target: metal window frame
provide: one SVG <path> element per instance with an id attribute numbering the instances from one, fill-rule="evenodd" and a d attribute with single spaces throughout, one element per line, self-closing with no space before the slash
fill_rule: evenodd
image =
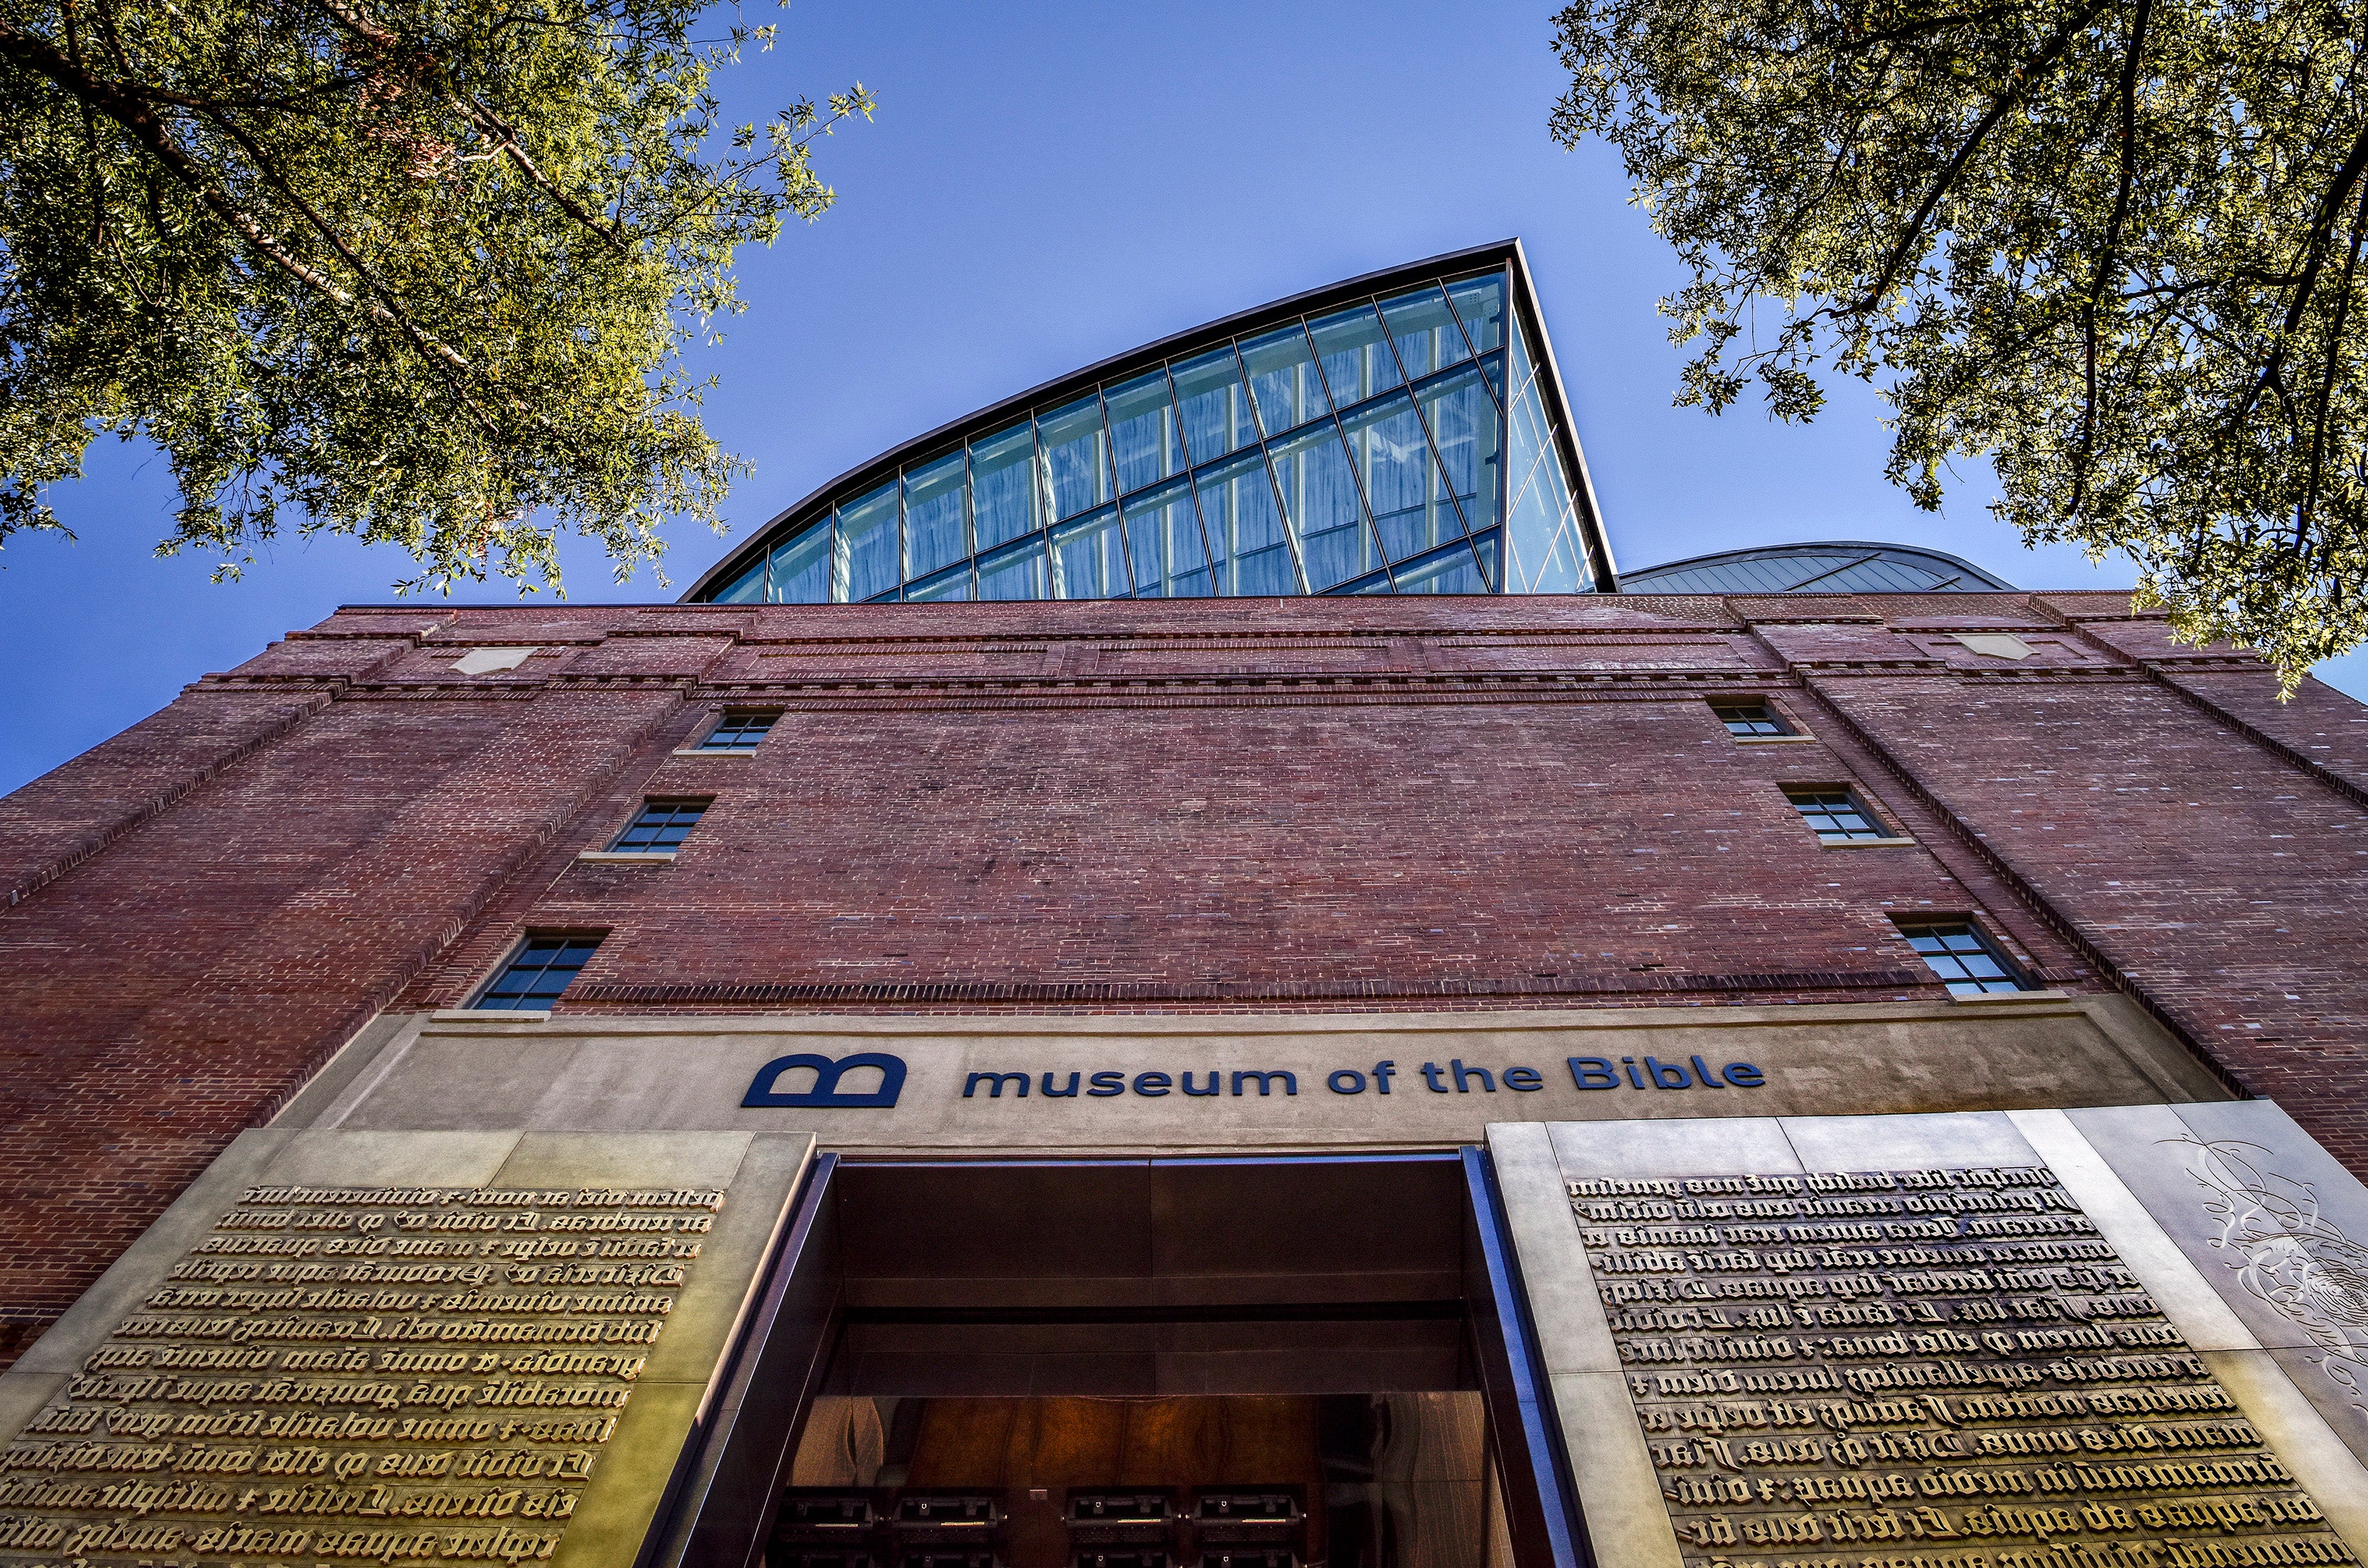
<path id="1" fill-rule="evenodd" d="M 1387 574 L 1387 557 L 1381 548 L 1353 452 L 1349 447 L 1337 409 L 1318 418 L 1306 420 L 1278 437 L 1269 437 L 1260 443 L 1280 505 L 1285 494 L 1275 449 L 1280 444 L 1303 442 L 1320 426 L 1326 427 L 1349 472 L 1352 493 L 1359 509 L 1359 525 L 1363 528 L 1379 571 Z M 1292 546 L 1303 594 L 1312 597 L 1328 596 L 1354 582 L 1363 581 L 1373 575 L 1370 570 L 1320 590 L 1314 587 L 1300 537 L 1302 526 L 1288 506 L 1279 506 L 1285 537 Z M 1323 386 L 1320 359 L 1315 362 L 1319 386 Z M 1307 335 L 1303 323 L 1303 337 Z"/>
<path id="2" fill-rule="evenodd" d="M 1894 914 L 1891 917 L 1895 928 L 1905 940 L 1919 928 L 1961 926 L 1971 935 L 1983 953 L 2000 968 L 2014 992 L 2042 989 L 2036 980 L 1976 914 L 1969 913 L 1907 915 Z M 1953 983 L 1929 961 L 1929 956 L 1919 952 L 1915 954 L 1941 984 Z M 1955 983 L 1980 983 L 1985 977 L 1967 975 L 1959 977 Z"/>
<path id="3" fill-rule="evenodd" d="M 682 834 L 686 839 L 715 801 L 715 796 L 645 796 L 633 814 L 620 829 L 607 847 L 613 852 L 641 849 L 678 847 L 681 840 L 667 846 L 630 846 L 624 841 L 633 835 L 655 811 L 677 812 L 686 807 L 694 806 L 698 809 Z M 672 825 L 671 816 L 666 825 Z"/>
<path id="4" fill-rule="evenodd" d="M 957 567 L 974 559 L 977 553 L 972 517 L 968 443 L 956 443 L 949 449 L 902 463 L 897 473 L 898 538 L 898 585 L 900 597 L 903 588 L 917 582 L 926 582 L 951 575 Z M 921 574 L 914 574 L 911 565 L 907 498 L 913 473 L 951 458 L 961 460 L 961 528 L 963 551 L 955 561 Z"/>
<path id="5" fill-rule="evenodd" d="M 481 1008 L 483 1002 L 494 985 L 509 973 L 530 945 L 538 941 L 588 942 L 594 949 L 581 965 L 575 966 L 567 982 L 551 999 L 556 1000 L 589 963 L 610 929 L 563 928 L 531 928 L 521 932 L 505 951 L 503 957 L 490 968 L 483 981 L 470 991 L 464 1009 L 491 1011 L 521 1010 Z M 546 973 L 552 966 L 541 966 Z"/>
<path id="6" fill-rule="evenodd" d="M 779 722 L 786 710 L 779 708 L 720 708 L 715 721 L 692 749 L 723 752 L 740 752 L 752 751 L 769 736 L 773 725 Z M 762 716 L 768 721 L 755 741 L 746 745 L 735 744 L 717 745 L 712 744 L 715 735 L 730 724 L 736 716 Z"/>
<path id="7" fill-rule="evenodd" d="M 1780 783 L 1778 788 L 1804 822 L 1812 822 L 1813 830 L 1821 841 L 1858 841 L 1899 836 L 1857 787 L 1847 782 Z M 1829 818 L 1836 813 L 1827 807 L 1804 808 L 1801 795 L 1839 796 L 1845 807 L 1862 822 L 1868 831 L 1861 834 L 1841 829 L 1828 830 L 1813 826 L 1812 810 Z"/>
<path id="8" fill-rule="evenodd" d="M 838 502 L 858 498 L 882 483 L 893 483 L 896 499 L 900 574 L 905 554 L 904 469 L 944 456 L 954 445 L 965 449 L 966 492 L 973 475 L 966 449 L 985 436 L 1024 424 L 1030 433 L 1030 483 L 1041 484 L 1042 449 L 1034 426 L 1036 410 L 1066 404 L 1112 383 L 1291 323 L 1305 335 L 1308 319 L 1429 285 L 1439 288 L 1473 364 L 1481 365 L 1461 317 L 1442 292 L 1447 284 L 1495 272 L 1504 280 L 1508 329 L 1525 334 L 1550 426 L 1579 505 L 1579 531 L 1597 592 L 1618 592 L 1609 545 L 1524 252 L 1519 239 L 1508 239 L 1366 274 L 1212 321 L 1076 370 L 927 432 L 840 474 L 752 532 L 749 542 L 719 562 L 685 592 L 681 602 L 702 603 L 762 562 L 766 576 L 762 602 L 780 603 L 770 574 L 771 552 L 784 540 L 818 521 L 830 529 L 836 555 Z M 1481 375 L 1503 424 L 1507 401 L 1484 369 Z M 1199 466 L 1178 416 L 1178 439 L 1185 449 L 1187 472 Z M 1506 476 L 1500 440 L 1498 517 L 1503 518 Z M 1306 576 L 1294 542 L 1289 549 L 1304 594 Z M 1267 442 L 1252 394 L 1252 418 L 1262 449 Z M 974 515 L 967 515 L 973 562 L 978 553 Z M 1048 502 L 1041 494 L 1032 498 L 1039 517 Z M 1212 561 L 1204 516 L 1203 549 Z M 1468 516 L 1463 518 L 1467 540 L 1474 534 Z"/>
<path id="9" fill-rule="evenodd" d="M 1869 562 L 1901 557 L 1915 558 L 1895 563 L 1937 572 L 1936 562 L 1952 571 L 1924 592 L 2015 592 L 2014 585 L 1961 557 L 1924 546 L 1859 540 L 1816 540 L 1713 552 L 1668 562 L 1635 571 L 1632 575 L 1646 580 L 1646 585 L 1631 591 L 1653 594 L 1735 592 L 1768 595 L 1804 592 L 1817 581 Z M 1710 588 L 1669 588 L 1652 585 L 1650 580 L 1679 573 L 1757 563 L 1775 566 L 1805 557 L 1860 552 L 1857 559 L 1793 581 L 1783 587 L 1727 590 Z"/>
<path id="10" fill-rule="evenodd" d="M 1714 718 L 1733 739 L 1763 738 L 1741 734 L 1728 727 L 1730 723 L 1717 710 L 1723 707 L 1742 707 L 1757 703 L 1777 726 L 1776 735 L 1799 735 L 1804 733 L 1771 698 L 1762 695 L 1726 697 L 1712 696 L 1704 699 Z"/>
<path id="11" fill-rule="evenodd" d="M 1363 301 L 1339 305 L 1326 314 L 1340 314 L 1359 306 L 1372 312 L 1383 326 L 1383 340 L 1401 378 L 1395 386 L 1343 407 L 1332 392 L 1318 351 L 1315 363 L 1333 404 L 1332 416 L 1345 446 L 1347 417 L 1396 395 L 1407 396 L 1424 438 L 1434 481 L 1442 482 L 1466 550 L 1470 551 L 1485 591 L 1496 591 L 1489 574 L 1480 563 L 1468 515 L 1445 470 L 1440 444 L 1419 389 L 1439 382 L 1469 369 L 1495 407 L 1498 428 L 1498 489 L 1504 485 L 1503 452 L 1508 437 L 1506 404 L 1486 375 L 1485 356 L 1475 352 L 1474 342 L 1447 289 L 1450 282 L 1463 282 L 1490 275 L 1485 270 L 1456 278 L 1433 280 L 1429 286 L 1439 292 L 1448 321 L 1465 347 L 1463 359 L 1418 378 L 1409 377 L 1385 315 L 1380 311 L 1383 294 L 1378 290 Z M 1378 574 L 1397 593 L 1397 566 L 1428 560 L 1451 549 L 1452 545 L 1434 546 L 1396 563 L 1379 537 L 1378 520 L 1362 470 L 1357 465 L 1355 447 L 1349 446 L 1350 468 L 1381 568 L 1378 572 L 1324 591 L 1327 596 L 1350 592 Z M 1302 318 L 1313 348 L 1312 317 Z M 1499 274 L 1510 298 L 1510 277 L 1500 268 Z"/>

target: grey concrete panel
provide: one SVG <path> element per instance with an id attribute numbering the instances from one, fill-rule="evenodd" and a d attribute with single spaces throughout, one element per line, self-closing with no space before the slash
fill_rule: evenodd
<path id="1" fill-rule="evenodd" d="M 2003 1113 L 1958 1113 L 1922 1115 L 1876 1115 L 1784 1119 L 1783 1129 L 1804 1170 L 1835 1172 L 1913 1169 L 1937 1166 L 2035 1165 L 2042 1162 Z"/>
<path id="2" fill-rule="evenodd" d="M 173 1263 L 199 1242 L 246 1186 L 261 1178 L 261 1173 L 299 1135 L 286 1129 L 244 1131 L 182 1195 L 41 1337 L 21 1354 L 12 1369 L 28 1373 L 72 1371 L 109 1336 L 118 1324 L 156 1288 Z"/>
<path id="3" fill-rule="evenodd" d="M 317 1127 L 351 1088 L 369 1080 L 408 1044 L 424 1021 L 416 1015 L 388 1014 L 379 1016 L 359 1030 L 272 1119 L 270 1125 L 295 1128 Z"/>
<path id="4" fill-rule="evenodd" d="M 2360 1326 L 2364 1307 L 2355 1271 L 2368 1250 L 2368 1191 L 2271 1101 L 2249 1101 L 2220 1108 L 2180 1107 L 2147 1111 L 2070 1113 L 2216 1292 L 2286 1369 L 2305 1395 L 2364 1458 L 2368 1450 L 2368 1330 Z"/>
<path id="5" fill-rule="evenodd" d="M 424 1186 L 460 1187 L 488 1185 L 521 1136 L 516 1130 L 472 1131 L 305 1131 L 294 1133 L 255 1178 L 268 1183 L 311 1186 Z"/>
<path id="6" fill-rule="evenodd" d="M 1538 1352 L 1549 1372 L 1615 1372 L 1621 1365 L 1569 1201 L 1550 1130 L 1536 1124 L 1501 1124 L 1489 1128 L 1489 1148 L 1531 1309 Z"/>
<path id="7" fill-rule="evenodd" d="M 582 1042 L 567 1038 L 458 1037 L 430 1034 L 410 1042 L 400 1062 L 362 1086 L 359 1103 L 340 1103 L 330 1124 L 345 1130 L 445 1129 L 515 1129 L 536 1124 L 532 1113 L 552 1083 L 568 1079 Z"/>
<path id="8" fill-rule="evenodd" d="M 1802 1166 L 1779 1121 L 1771 1117 L 1707 1122 L 1699 1119 L 1554 1124 L 1551 1131 L 1554 1153 L 1565 1178 L 1608 1177 L 1672 1177 L 1798 1172 Z"/>
<path id="9" fill-rule="evenodd" d="M 1660 1484 L 1621 1374 L 1604 1371 L 1555 1374 L 1550 1381 L 1596 1562 L 1612 1568 L 1683 1568 L 1680 1549 L 1660 1491 Z"/>
<path id="10" fill-rule="evenodd" d="M 533 1103 L 523 1119 L 537 1128 L 622 1131 L 661 1127 L 696 1130 L 784 1127 L 784 1112 L 744 1112 L 739 1104 L 759 1067 L 778 1055 L 814 1051 L 835 1057 L 865 1048 L 834 1040 L 807 1040 L 791 1034 L 759 1036 L 699 1034 L 693 1026 L 676 1040 L 581 1038 L 564 1072 L 541 1076 Z M 788 1116 L 790 1122 L 811 1121 L 813 1113 Z M 835 1119 L 856 1114 L 840 1110 Z"/>
<path id="11" fill-rule="evenodd" d="M 2169 1102 L 2226 1102 L 2229 1093 L 2214 1071 L 2190 1051 L 2169 1040 L 2162 1028 L 2132 998 L 2118 994 L 2080 996 L 2078 1002 L 2090 1020 L 2159 1092 L 2146 1098 Z"/>
<path id="12" fill-rule="evenodd" d="M 2274 1099 L 2258 1098 L 2241 1101 L 2226 1101 L 2226 1114 L 2214 1114 L 2203 1108 L 2193 1108 L 2198 1113 L 2190 1116 L 2190 1106 L 2173 1106 L 2173 1113 L 2204 1141 L 2228 1138 L 2244 1139 L 2283 1150 L 2291 1144 L 2297 1153 L 2312 1152 L 2327 1162 L 2328 1170 L 2339 1170 L 2342 1167 L 2315 1143 Z"/>
<path id="13" fill-rule="evenodd" d="M 0 1444 L 12 1439 L 65 1384 L 73 1374 L 67 1371 L 30 1372 L 13 1368 L 0 1374 Z"/>
<path id="14" fill-rule="evenodd" d="M 2074 1121 L 2062 1111 L 2018 1111 L 2007 1113 L 2086 1215 L 2152 1296 L 2167 1318 L 2195 1349 L 2235 1352 L 2259 1349 L 2260 1342 L 2139 1201 Z"/>
<path id="15" fill-rule="evenodd" d="M 2325 1353 L 2316 1349 L 2303 1350 L 2282 1348 L 2265 1351 L 2318 1413 L 2321 1418 L 2354 1455 L 2368 1464 L 2368 1398 L 2331 1378 Z"/>
<path id="16" fill-rule="evenodd" d="M 645 1379 L 637 1383 L 609 1442 L 550 1562 L 556 1568 L 625 1568 L 636 1560 L 705 1389 L 704 1382 L 667 1381 Z"/>
<path id="17" fill-rule="evenodd" d="M 537 1131 L 523 1133 L 490 1183 L 504 1187 L 548 1187 L 608 1186 L 703 1187 L 730 1185 L 755 1136 L 745 1132 L 612 1132 L 594 1134 Z"/>
<path id="18" fill-rule="evenodd" d="M 427 1023 L 416 1043 L 361 1075 L 324 1119 L 362 1128 L 515 1125 L 548 1130 L 778 1130 L 814 1123 L 827 1147 L 995 1152 L 1362 1147 L 1475 1142 L 1492 1120 L 1610 1120 L 2153 1103 L 2183 1069 L 2184 1054 L 2147 1021 L 2100 1028 L 2091 998 L 2036 998 L 1987 1010 L 1914 1003 L 1497 1014 L 1260 1017 L 561 1019 L 531 1026 L 468 1013 Z M 757 1070 L 776 1056 L 810 1051 L 835 1057 L 863 1050 L 891 1050 L 909 1064 L 905 1093 L 896 1108 L 802 1112 L 739 1105 Z M 1565 1064 L 1571 1056 L 1703 1062 L 1712 1073 L 1740 1060 L 1763 1068 L 1763 1087 L 1581 1090 Z M 1187 1071 L 1224 1074 L 1224 1094 L 1046 1096 L 1042 1075 L 1165 1073 Z M 1231 1074 L 1265 1068 L 1295 1074 L 1298 1094 L 1233 1095 Z M 1030 1096 L 962 1095 L 971 1073 L 1027 1073 Z M 1508 1089 L 1504 1070 L 1520 1064 L 1540 1074 L 1536 1091 Z M 1457 1061 L 1489 1073 L 1492 1091 L 1475 1073 L 1458 1093 L 1451 1071 Z M 1335 1071 L 1365 1075 L 1360 1094 L 1327 1088 Z M 1395 1062 L 1391 1093 L 1379 1093 L 1374 1066 Z M 1441 1090 L 1426 1087 L 1424 1064 L 1440 1069 Z"/>
<path id="19" fill-rule="evenodd" d="M 724 1208 L 702 1252 L 701 1265 L 684 1290 L 666 1333 L 651 1362 L 652 1375 L 689 1378 L 716 1375 L 726 1349 L 740 1336 L 764 1283 L 763 1265 L 780 1244 L 796 1191 L 814 1152 L 814 1137 L 803 1133 L 752 1137 L 741 1134 L 669 1135 L 681 1145 L 671 1166 L 653 1150 L 652 1170 L 668 1172 L 635 1185 L 663 1185 L 679 1179 L 673 1172 L 720 1168 L 735 1149 L 739 1152 L 723 1181 L 729 1186 Z M 555 1156 L 558 1144 L 580 1135 L 529 1134 L 520 1143 L 520 1162 Z M 622 1135 L 631 1142 L 660 1135 Z"/>
<path id="20" fill-rule="evenodd" d="M 2278 1359 L 2266 1351 L 2198 1353 L 2210 1370 L 2328 1517 L 2331 1526 L 2357 1555 L 2368 1555 L 2368 1473 L 2356 1453 L 2298 1390 Z"/>
<path id="21" fill-rule="evenodd" d="M 2291 1281 L 2312 1256 L 2317 1221 L 2297 1230 L 2290 1221 L 2306 1209 L 2333 1229 L 2332 1234 L 2368 1244 L 2368 1196 L 2272 1106 L 2258 1101 L 2232 1106 L 2237 1116 L 2216 1119 L 2201 1132 L 2173 1108 L 2157 1107 L 2074 1110 L 2067 1117 L 2263 1347 L 2308 1348 L 2316 1343 L 2311 1325 L 2245 1284 L 2246 1278 Z M 2245 1145 L 2226 1150 L 2235 1163 L 2214 1158 L 2203 1144 L 2223 1139 Z M 2243 1195 L 2257 1178 L 2263 1186 L 2257 1200 Z M 2267 1264 L 2266 1275 L 2248 1267 L 2256 1262 Z"/>

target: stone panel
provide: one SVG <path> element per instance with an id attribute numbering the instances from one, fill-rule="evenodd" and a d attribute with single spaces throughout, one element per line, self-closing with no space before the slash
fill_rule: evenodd
<path id="1" fill-rule="evenodd" d="M 373 1068 L 317 1116 L 347 1132 L 506 1127 L 619 1133 L 658 1128 L 749 1131 L 811 1123 L 832 1148 L 1076 1151 L 1429 1145 L 1474 1141 L 1491 1120 L 1585 1121 L 1662 1118 L 1745 1119 L 1727 1158 L 1759 1148 L 1770 1118 L 1838 1112 L 2148 1103 L 2182 1074 L 2198 1096 L 2219 1091 L 2158 1034 L 2134 1058 L 2121 1035 L 2097 1027 L 2101 1003 L 2056 998 L 2013 1008 L 1898 1005 L 1875 1007 L 1733 1008 L 1679 1016 L 1659 1011 L 1216 1019 L 555 1018 L 541 1024 L 461 1014 L 427 1020 L 398 1059 Z M 832 1060 L 883 1051 L 905 1069 L 894 1106 L 805 1109 L 743 1104 L 767 1062 L 804 1054 Z M 801 1066 L 767 1089 L 792 1094 L 814 1086 L 814 1069 Z M 1622 1157 L 1685 1135 L 1674 1121 Z M 877 1087 L 878 1069 L 858 1069 L 840 1089 Z M 1862 1138 L 1892 1123 L 1862 1118 Z"/>
<path id="2" fill-rule="evenodd" d="M 2176 1108 L 2131 1108 L 2089 1114 L 1785 1119 L 1775 1125 L 1796 1158 L 1737 1175 L 1733 1142 L 1709 1123 L 1554 1127 L 1560 1206 L 1548 1205 L 1529 1127 L 1492 1129 L 1521 1265 L 1542 1314 L 1594 1313 L 1605 1333 L 1542 1338 L 1599 1559 L 1709 1566 L 1842 1562 L 2025 1568 L 2045 1563 L 2191 1568 L 2244 1563 L 2350 1562 L 2368 1542 L 2368 1482 L 2355 1432 L 2328 1418 L 2249 1335 L 2207 1350 L 2194 1337 L 2197 1318 L 2225 1317 L 2211 1289 L 2153 1217 L 2164 1197 L 2116 1176 L 2135 1127 L 2180 1124 Z M 2216 1127 L 2292 1128 L 2271 1107 L 2203 1108 L 2199 1120 Z M 2358 1184 L 2326 1162 L 2318 1180 L 2368 1201 Z M 1599 1337 L 1616 1347 L 1617 1372 L 1593 1370 Z M 1629 1431 L 1642 1437 L 1647 1463 L 1622 1462 Z M 1634 1132 L 1657 1140 L 1624 1162 Z"/>
<path id="3" fill-rule="evenodd" d="M 548 1562 L 587 1568 L 632 1561 L 649 1530 L 697 1412 L 711 1392 L 813 1144 L 803 1133 L 633 1135 L 319 1132 L 241 1141 L 108 1275 L 109 1284 L 42 1340 L 30 1364 L 0 1375 L 0 1562 L 33 1564 L 100 1557 L 274 1568 L 334 1560 Z"/>

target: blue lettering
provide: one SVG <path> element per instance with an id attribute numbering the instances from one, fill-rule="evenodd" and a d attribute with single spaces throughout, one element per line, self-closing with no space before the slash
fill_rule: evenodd
<path id="1" fill-rule="evenodd" d="M 1583 1090 L 1616 1089 L 1619 1083 L 1618 1075 L 1608 1059 L 1594 1057 L 1571 1057 L 1566 1060 L 1577 1087 Z"/>
<path id="2" fill-rule="evenodd" d="M 1105 1071 L 1093 1074 L 1089 1081 L 1092 1086 L 1087 1090 L 1088 1097 L 1106 1097 L 1122 1094 L 1125 1089 L 1126 1082 L 1124 1074 L 1113 1071 Z"/>
<path id="3" fill-rule="evenodd" d="M 887 1108 L 895 1107 L 907 1073 L 903 1059 L 884 1053 L 864 1052 L 836 1060 L 814 1053 L 798 1053 L 775 1059 L 758 1070 L 741 1103 L 746 1108 Z M 847 1073 L 870 1068 L 881 1072 L 880 1087 L 871 1091 L 843 1089 L 840 1083 Z M 780 1078 L 795 1069 L 811 1069 L 817 1074 L 811 1089 L 791 1092 L 780 1088 Z"/>

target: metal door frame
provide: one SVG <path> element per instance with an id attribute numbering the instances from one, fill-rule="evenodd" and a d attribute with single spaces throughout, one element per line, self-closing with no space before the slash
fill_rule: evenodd
<path id="1" fill-rule="evenodd" d="M 759 1568 L 773 1505 L 796 1449 L 813 1398 L 823 1384 L 847 1314 L 834 1183 L 843 1165 L 839 1154 L 825 1152 L 811 1163 L 764 1273 L 758 1298 L 688 1437 L 635 1568 Z M 1485 1147 L 1467 1145 L 1434 1157 L 1459 1160 L 1463 1180 L 1464 1315 L 1496 1450 L 1509 1536 L 1520 1568 L 1595 1568 L 1548 1380 L 1543 1367 L 1493 1164 Z M 1147 1158 L 1146 1165 L 1259 1165 L 1354 1164 L 1373 1154 L 1302 1154 Z M 1060 1165 L 1067 1160 L 1032 1159 L 928 1161 L 953 1172 L 965 1168 Z"/>

